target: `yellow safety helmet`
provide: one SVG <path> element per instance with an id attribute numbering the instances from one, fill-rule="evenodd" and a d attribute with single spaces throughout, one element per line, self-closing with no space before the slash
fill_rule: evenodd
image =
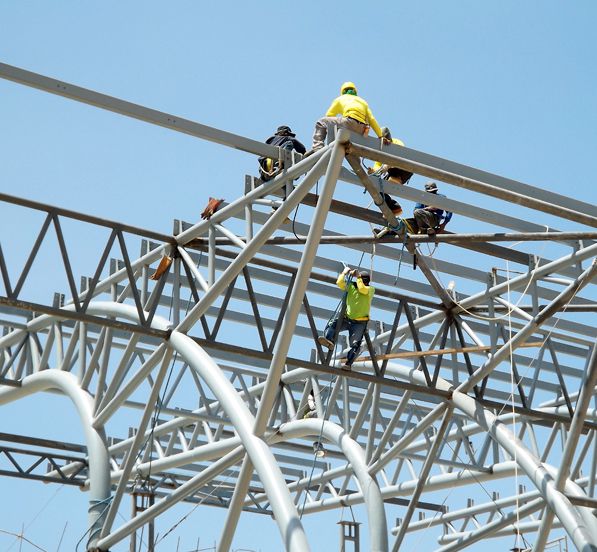
<path id="1" fill-rule="evenodd" d="M 346 91 L 350 89 L 354 89 L 355 93 L 357 93 L 357 89 L 354 83 L 352 82 L 346 82 L 342 84 L 341 89 L 341 95 L 346 93 Z"/>

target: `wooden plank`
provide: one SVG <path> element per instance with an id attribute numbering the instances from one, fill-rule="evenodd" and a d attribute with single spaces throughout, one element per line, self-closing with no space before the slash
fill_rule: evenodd
<path id="1" fill-rule="evenodd" d="M 417 351 L 385 354 L 376 356 L 376 360 L 419 357 L 443 355 L 444 354 L 460 353 L 481 352 L 490 350 L 492 346 L 486 345 L 488 346 L 471 346 L 458 349 L 456 348 L 449 348 L 424 351 Z M 529 342 L 518 346 L 517 348 L 541 347 L 545 342 Z M 354 362 L 371 360 L 371 357 L 359 357 Z"/>

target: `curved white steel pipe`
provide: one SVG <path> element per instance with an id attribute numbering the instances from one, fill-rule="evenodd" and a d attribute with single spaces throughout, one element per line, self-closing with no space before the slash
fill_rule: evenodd
<path id="1" fill-rule="evenodd" d="M 88 549 L 95 548 L 110 502 L 111 495 L 109 455 L 105 441 L 103 430 L 96 430 L 92 426 L 94 401 L 92 397 L 80 387 L 77 378 L 73 375 L 67 372 L 55 370 L 46 370 L 24 377 L 19 388 L 0 388 L 0 405 L 5 404 L 29 395 L 49 389 L 58 389 L 70 399 L 76 408 L 85 436 L 89 467 L 89 513 L 88 517 L 89 529 Z"/>
<path id="2" fill-rule="evenodd" d="M 261 480 L 271 505 L 283 539 L 286 551 L 305 552 L 310 550 L 307 539 L 295 506 L 292 500 L 285 481 L 273 454 L 267 444 L 253 433 L 254 418 L 246 405 L 241 399 L 232 384 L 225 376 L 213 359 L 195 342 L 184 334 L 174 331 L 170 337 L 169 343 L 178 352 L 188 365 L 198 373 L 217 398 L 236 429 Z"/>
<path id="3" fill-rule="evenodd" d="M 223 374 L 219 367 L 201 347 L 187 336 L 179 332 L 173 331 L 168 343 L 179 353 L 186 363 L 200 374 L 222 405 L 239 435 L 260 477 L 271 504 L 286 550 L 297 552 L 307 552 L 310 548 L 303 527 L 281 472 L 271 451 L 264 441 L 253 434 L 252 430 L 254 418 L 230 382 Z M 139 323 L 139 317 L 135 307 L 119 303 L 97 301 L 89 304 L 87 314 L 94 315 L 120 317 Z M 76 388 L 62 389 L 69 395 L 78 396 L 76 392 L 83 393 L 73 375 L 66 373 L 49 370 L 38 374 L 63 374 L 69 376 L 75 384 Z M 151 328 L 170 331 L 172 324 L 161 317 L 155 316 L 152 321 Z M 36 331 L 53 322 L 58 317 L 44 316 L 37 320 L 35 326 Z M 5 390 L 6 396 L 14 396 L 13 400 L 27 394 L 22 387 Z M 86 432 L 92 429 L 92 407 L 91 402 L 84 425 Z M 109 499 L 109 485 L 110 479 L 109 464 L 103 476 L 108 487 L 107 496 L 101 498 L 102 502 Z M 109 540 L 109 536 L 100 541 L 103 547 Z M 95 516 L 93 527 L 100 526 Z M 67 305 L 65 309 L 74 310 L 74 305 Z M 104 445 L 105 454 L 108 459 L 107 450 Z M 101 513 L 106 513 L 104 508 Z"/>
<path id="4" fill-rule="evenodd" d="M 241 439 L 262 482 L 271 504 L 286 550 L 297 552 L 305 552 L 310 550 L 304 530 L 282 474 L 270 448 L 263 440 L 253 434 L 254 417 L 233 386 L 215 362 L 195 341 L 180 332 L 172 331 L 168 343 L 184 360 L 189 366 L 197 372 L 219 401 Z M 87 310 L 91 314 L 106 315 L 125 318 L 138 323 L 138 315 L 135 307 L 113 302 L 91 302 Z M 168 330 L 171 326 L 170 322 L 156 315 L 152 321 L 152 327 L 161 330 Z M 108 543 L 108 536 L 100 542 Z"/>
<path id="5" fill-rule="evenodd" d="M 567 499 L 560 494 L 560 498 L 564 499 L 563 503 L 556 499 L 559 507 L 564 510 L 564 517 L 569 517 L 568 522 L 576 523 L 577 517 L 579 513 L 577 509 L 572 506 Z M 137 320 L 135 308 L 124 305 L 111 303 L 112 305 L 116 305 L 116 309 L 120 315 L 133 320 Z M 493 428 L 492 434 L 496 436 L 501 433 L 503 433 L 504 428 L 498 429 L 499 420 L 492 420 L 493 415 L 490 413 L 485 413 L 490 415 L 485 417 L 485 423 L 492 424 Z M 578 535 L 583 533 L 587 530 L 592 534 L 594 530 L 589 526 L 587 528 L 585 523 L 581 523 L 582 527 L 579 526 L 577 530 L 572 529 L 572 532 L 569 531 L 570 536 L 575 539 L 573 532 Z M 98 314 L 106 314 L 106 309 L 109 303 L 97 303 L 94 305 L 97 309 Z M 529 452 L 530 458 L 526 459 L 531 462 L 527 465 L 532 471 L 533 467 L 533 460 L 537 462 L 539 461 L 533 456 Z M 47 320 L 47 324 L 52 323 L 50 322 L 56 318 L 51 317 L 47 317 L 44 321 L 45 323 Z M 511 436 L 510 432 L 506 428 L 506 433 L 509 435 L 505 435 L 507 441 Z M 461 408 L 462 405 L 455 405 L 466 413 L 466 409 Z M 38 318 L 35 330 L 38 329 L 40 320 Z M 422 380 L 420 382 L 417 378 L 413 378 L 416 383 L 423 383 Z M 546 494 L 550 492 L 548 484 L 545 491 Z M 123 308 L 128 312 L 126 314 L 120 310 Z M 564 523 L 564 526 L 568 528 L 571 525 Z M 469 411 L 475 413 L 476 407 Z M 539 477 L 542 483 L 545 483 L 540 475 Z M 474 400 L 469 397 L 464 396 L 467 398 L 474 402 Z M 531 477 L 536 484 L 535 478 Z M 474 416 L 473 419 L 478 422 L 478 421 Z M 526 469 L 521 464 L 521 468 Z M 574 512 L 569 512 L 570 508 Z M 500 439 L 500 444 L 504 444 L 501 441 Z M 447 386 L 447 382 L 444 382 Z M 404 370 L 409 370 L 405 368 Z M 570 516 L 567 515 L 570 514 Z"/>
<path id="6" fill-rule="evenodd" d="M 476 402 L 474 398 L 454 390 L 449 382 L 438 377 L 437 388 L 453 392 L 452 401 L 455 406 L 487 431 L 516 462 L 538 489 L 546 502 L 563 525 L 580 552 L 595 552 L 597 548 L 597 522 L 586 509 L 574 507 L 565 495 L 557 490 L 553 474 L 554 468 L 543 463 L 529 451 L 525 445 L 493 414 Z M 424 374 L 418 370 L 391 363 L 386 371 L 415 383 L 425 385 Z M 583 489 L 568 479 L 566 489 L 567 494 L 584 495 Z M 371 363 L 358 363 L 369 369 L 373 368 Z"/>
<path id="7" fill-rule="evenodd" d="M 361 488 L 368 515 L 369 522 L 370 550 L 374 552 L 384 552 L 388 550 L 388 537 L 385 510 L 381 493 L 375 478 L 369 474 L 365 455 L 360 445 L 345 432 L 343 428 L 332 422 L 318 419 L 306 419 L 282 424 L 270 442 L 308 436 L 320 437 L 320 435 L 340 448 L 350 463 Z"/>

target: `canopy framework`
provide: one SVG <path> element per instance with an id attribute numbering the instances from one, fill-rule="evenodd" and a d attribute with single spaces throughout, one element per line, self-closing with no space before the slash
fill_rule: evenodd
<path id="1" fill-rule="evenodd" d="M 68 373 L 92 403 L 91 420 L 81 420 L 89 431 L 115 438 L 107 450 L 110 457 L 111 509 L 100 513 L 101 532 L 94 530 L 87 548 L 103 550 L 130 536 L 139 523 L 150 522 L 182 499 L 230 509 L 222 531 L 232 539 L 240 512 L 278 513 L 276 517 L 286 550 L 308 549 L 299 516 L 365 502 L 372 549 L 386 550 L 424 529 L 438 526 L 437 549 L 463 549 L 483 538 L 498 537 L 515 525 L 530 538 L 538 530 L 544 543 L 551 528 L 564 527 L 579 550 L 596 550 L 597 526 L 588 508 L 595 493 L 597 415 L 582 391 L 585 377 L 594 377 L 592 358 L 596 335 L 594 277 L 596 206 L 405 148 L 381 145 L 371 139 L 346 134 L 308 159 L 286 157 L 286 171 L 264 185 L 247 178 L 246 192 L 207 220 L 190 226 L 176 220 L 173 237 L 1 194 L 2 205 L 43 212 L 41 227 L 31 229 L 32 247 L 23 266 L 12 265 L 8 241 L 0 241 L 0 393 L 18 398 L 22 384 L 45 373 Z M 497 227 L 499 232 L 437 237 L 443 243 L 430 256 L 418 237 L 373 242 L 344 234 L 347 224 L 383 223 L 381 213 L 343 203 L 347 183 L 363 186 L 362 177 L 339 167 L 345 154 L 389 163 L 526 209 L 534 215 L 518 218 L 495 211 L 472 209 L 470 204 L 368 178 L 369 187 L 407 199 L 437 204 L 467 218 Z M 374 282 L 377 288 L 368 349 L 351 374 L 337 370 L 340 352 L 327 363 L 316 338 L 334 308 L 334 284 L 342 256 L 357 260 L 361 253 L 375 260 Z M 283 155 L 264 144 L 0 63 L 1 77 L 258 155 Z M 478 500 L 480 486 L 513 477 L 524 473 L 533 492 L 502 484 L 509 496 L 465 508 L 443 503 L 442 490 L 461 486 Z M 69 476 L 87 489 L 98 476 L 92 466 L 100 461 L 90 448 L 86 459 L 54 458 L 64 463 L 45 474 L 3 468 L 0 473 L 56 481 Z M 62 276 L 57 296 L 43 305 L 33 299 L 40 256 L 50 239 L 56 241 Z M 160 500 L 139 519 L 114 527 L 114 513 L 138 476 Z M 96 263 L 80 272 L 72 264 L 78 249 L 68 237 L 74 226 L 102 227 L 106 234 Z M 313 459 L 311 430 L 277 431 L 300 423 L 307 413 L 309 426 L 321 424 L 327 459 Z M 436 518 L 386 529 L 386 522 L 399 516 L 411 519 L 415 510 L 433 512 Z M 417 354 L 403 363 L 379 355 L 432 349 L 452 351 L 431 356 Z M 548 214 L 566 228 L 559 241 L 555 224 L 545 236 L 534 220 Z M 150 268 L 166 254 L 173 260 L 167 273 L 153 282 Z M 498 244 L 511 229 L 522 243 L 509 247 Z M 243 408 L 254 425 L 239 432 L 238 414 Z M 210 377 L 231 382 L 225 393 L 217 395 Z M 115 421 L 129 412 L 133 436 Z M 275 195 L 294 181 L 294 190 L 283 203 Z M 290 230 L 283 220 L 300 204 L 300 212 Z M 327 179 L 322 196 L 312 194 L 320 177 Z M 262 210 L 273 203 L 279 207 L 271 217 Z M 458 281 L 457 290 L 444 284 L 445 277 Z M 536 348 L 516 348 L 529 340 L 538 344 Z M 264 482 L 265 466 L 276 476 Z M 227 550 L 231 543 L 223 537 L 219 550 Z M 409 269 L 416 253 L 419 270 Z M 22 436 L 22 447 L 27 453 L 30 441 Z M 239 345 L 237 337 L 242 330 L 248 337 Z M 311 392 L 316 410 L 307 405 Z"/>

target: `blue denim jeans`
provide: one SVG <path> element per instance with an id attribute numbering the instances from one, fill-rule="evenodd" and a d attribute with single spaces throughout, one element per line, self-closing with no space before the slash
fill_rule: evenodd
<path id="1" fill-rule="evenodd" d="M 347 365 L 351 365 L 357 356 L 359 352 L 361 345 L 367 326 L 368 321 L 355 320 L 344 317 L 341 323 L 339 331 L 340 332 L 348 330 L 349 336 L 350 349 L 347 356 Z M 334 341 L 338 320 L 336 317 L 326 328 L 324 334 L 325 338 L 331 341 Z"/>

